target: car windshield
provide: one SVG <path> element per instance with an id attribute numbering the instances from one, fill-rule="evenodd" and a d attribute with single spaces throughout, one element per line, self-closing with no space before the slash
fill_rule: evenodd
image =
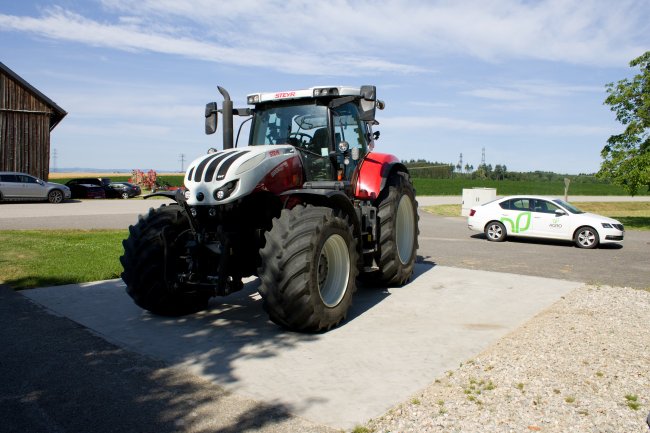
<path id="1" fill-rule="evenodd" d="M 328 129 L 328 115 L 326 106 L 315 105 L 313 101 L 298 105 L 294 101 L 291 105 L 279 106 L 272 106 L 256 110 L 254 116 L 249 145 L 288 144 L 296 144 L 300 142 L 313 142 L 315 136 L 327 134 Z"/>
<path id="2" fill-rule="evenodd" d="M 574 214 L 580 214 L 585 213 L 585 212 L 570 204 L 560 199 L 554 199 L 553 202 L 554 202 L 566 209 L 570 212 Z"/>

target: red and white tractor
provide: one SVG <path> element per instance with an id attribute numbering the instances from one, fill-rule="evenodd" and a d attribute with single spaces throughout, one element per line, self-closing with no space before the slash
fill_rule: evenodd
<path id="1" fill-rule="evenodd" d="M 162 192 L 155 194 L 172 197 L 176 203 L 153 209 L 130 228 L 129 237 L 123 241 L 122 274 L 128 293 L 140 307 L 159 315 L 182 315 L 204 309 L 212 296 L 224 296 L 243 288 L 242 277 L 259 276 L 263 305 L 273 322 L 288 329 L 307 332 L 326 331 L 345 319 L 359 279 L 378 286 L 400 286 L 408 281 L 413 272 L 418 244 L 418 219 L 415 193 L 406 167 L 394 156 L 372 151 L 380 132 L 374 132 L 376 108 L 383 109 L 385 104 L 376 98 L 376 86 L 347 87 L 341 86 L 248 95 L 249 108 L 234 108 L 228 92 L 219 86 L 224 99 L 221 110 L 214 101 L 206 105 L 206 134 L 215 133 L 220 112 L 223 128 L 223 151 L 211 150 L 191 163 L 185 175 L 185 192 Z M 251 122 L 248 147 L 233 146 L 233 115 L 249 117 Z"/>

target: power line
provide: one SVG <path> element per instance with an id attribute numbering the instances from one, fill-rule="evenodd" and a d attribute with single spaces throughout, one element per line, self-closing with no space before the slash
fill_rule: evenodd
<path id="1" fill-rule="evenodd" d="M 184 172 L 184 166 L 185 158 L 185 154 L 181 153 L 179 156 L 179 160 L 181 163 L 181 172 Z"/>

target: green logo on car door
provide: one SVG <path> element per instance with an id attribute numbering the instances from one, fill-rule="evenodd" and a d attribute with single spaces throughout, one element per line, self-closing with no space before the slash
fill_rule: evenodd
<path id="1" fill-rule="evenodd" d="M 510 231 L 513 233 L 518 233 L 526 231 L 529 229 L 531 221 L 531 212 L 523 212 L 517 215 L 516 221 L 511 220 L 513 219 L 503 217 L 500 220 L 501 222 L 510 224 Z M 523 220 L 525 216 L 525 225 L 523 225 Z"/>

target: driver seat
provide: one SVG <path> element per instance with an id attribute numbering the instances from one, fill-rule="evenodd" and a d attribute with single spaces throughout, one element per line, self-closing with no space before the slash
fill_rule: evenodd
<path id="1" fill-rule="evenodd" d="M 329 152 L 329 136 L 328 129 L 325 127 L 316 130 L 309 146 L 309 150 L 310 150 L 322 156 L 321 148 L 326 148 Z"/>

